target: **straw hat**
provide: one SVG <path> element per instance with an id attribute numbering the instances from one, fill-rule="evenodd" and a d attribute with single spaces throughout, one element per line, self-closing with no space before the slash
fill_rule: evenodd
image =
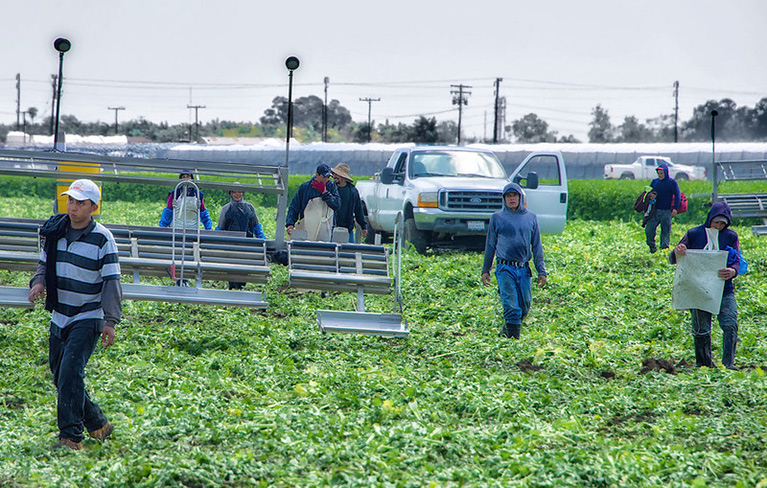
<path id="1" fill-rule="evenodd" d="M 340 163 L 333 168 L 331 170 L 334 175 L 339 176 L 349 181 L 354 182 L 350 174 L 350 166 L 345 163 Z"/>

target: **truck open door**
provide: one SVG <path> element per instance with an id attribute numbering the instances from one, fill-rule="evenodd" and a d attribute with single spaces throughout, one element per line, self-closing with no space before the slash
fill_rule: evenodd
<path id="1" fill-rule="evenodd" d="M 555 151 L 551 152 L 538 152 L 530 155 L 511 173 L 510 180 L 519 184 L 524 188 L 527 208 L 534 212 L 537 216 L 541 231 L 545 234 L 558 234 L 563 232 L 566 222 L 568 199 L 568 188 L 566 171 L 564 161 L 561 152 Z"/>

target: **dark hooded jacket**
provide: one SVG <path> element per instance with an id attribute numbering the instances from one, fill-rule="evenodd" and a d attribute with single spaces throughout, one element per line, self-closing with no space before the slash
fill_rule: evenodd
<path id="1" fill-rule="evenodd" d="M 336 211 L 340 208 L 341 204 L 340 198 L 336 184 L 331 180 L 326 183 L 326 193 L 321 193 L 311 186 L 313 180 L 317 177 L 313 176 L 310 180 L 300 185 L 288 208 L 286 218 L 286 227 L 297 224 L 295 223 L 302 219 L 309 200 L 319 197 L 333 210 Z"/>
<path id="2" fill-rule="evenodd" d="M 662 169 L 665 173 L 666 177 L 663 179 L 657 178 L 653 179 L 650 185 L 657 193 L 656 209 L 661 210 L 672 210 L 672 202 L 673 204 L 673 209 L 678 209 L 681 201 L 681 197 L 679 187 L 676 181 L 670 177 L 668 166 L 662 162 L 657 169 Z"/>
<path id="3" fill-rule="evenodd" d="M 727 267 L 731 268 L 740 274 L 740 265 L 738 257 L 739 245 L 739 239 L 737 233 L 729 228 L 732 219 L 730 207 L 724 202 L 716 202 L 712 206 L 703 225 L 697 226 L 689 229 L 679 243 L 685 244 L 688 249 L 703 249 L 706 245 L 708 241 L 706 230 L 710 225 L 713 218 L 720 215 L 728 218 L 728 224 L 718 235 L 718 245 L 720 250 L 728 250 L 727 247 L 733 250 L 728 256 Z M 734 288 L 732 279 L 725 281 L 724 294 L 734 293 Z M 676 255 L 672 249 L 668 259 L 672 264 L 676 264 Z"/>
<path id="4" fill-rule="evenodd" d="M 526 263 L 533 259 L 538 275 L 546 275 L 539 227 L 536 215 L 525 208 L 525 196 L 520 186 L 515 183 L 509 183 L 504 187 L 503 194 L 516 191 L 520 196 L 520 204 L 516 211 L 512 210 L 504 203 L 503 209 L 494 213 L 491 217 L 488 228 L 482 273 L 489 273 L 492 266 L 494 256 L 501 260 Z"/>

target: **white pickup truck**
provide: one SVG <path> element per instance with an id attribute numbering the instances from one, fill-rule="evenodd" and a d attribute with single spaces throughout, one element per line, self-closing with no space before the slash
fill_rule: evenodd
<path id="1" fill-rule="evenodd" d="M 608 164 L 604 166 L 603 179 L 653 179 L 657 177 L 656 169 L 662 162 L 668 166 L 671 177 L 677 180 L 706 180 L 706 168 L 698 166 L 692 166 L 672 163 L 668 157 L 658 156 L 640 156 L 637 160 L 632 163 L 627 165 L 621 164 Z"/>
<path id="2" fill-rule="evenodd" d="M 490 216 L 503 206 L 502 188 L 511 180 L 521 184 L 525 193 L 527 208 L 537 214 L 541 231 L 550 234 L 560 234 L 565 227 L 568 198 L 568 186 L 564 161 L 560 152 L 531 153 L 508 177 L 503 166 L 491 150 L 459 147 L 417 146 L 395 150 L 386 166 L 369 181 L 359 181 L 356 185 L 368 214 L 370 229 L 367 241 L 373 243 L 376 233 L 385 238 L 393 231 L 398 213 L 403 213 L 405 238 L 421 253 L 429 247 L 483 248 Z"/>

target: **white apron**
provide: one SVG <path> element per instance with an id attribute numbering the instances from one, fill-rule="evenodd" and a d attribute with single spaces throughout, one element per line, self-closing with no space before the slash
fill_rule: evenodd
<path id="1" fill-rule="evenodd" d="M 185 188 L 182 194 L 173 199 L 173 219 L 172 226 L 177 229 L 190 230 L 197 230 L 199 226 L 200 201 L 198 195 L 187 195 Z"/>
<path id="2" fill-rule="evenodd" d="M 312 241 L 330 241 L 332 236 L 332 228 L 334 212 L 319 196 L 310 200 L 304 210 L 304 217 L 296 224 L 294 228 L 300 230 L 305 230 L 307 234 L 307 240 Z"/>

